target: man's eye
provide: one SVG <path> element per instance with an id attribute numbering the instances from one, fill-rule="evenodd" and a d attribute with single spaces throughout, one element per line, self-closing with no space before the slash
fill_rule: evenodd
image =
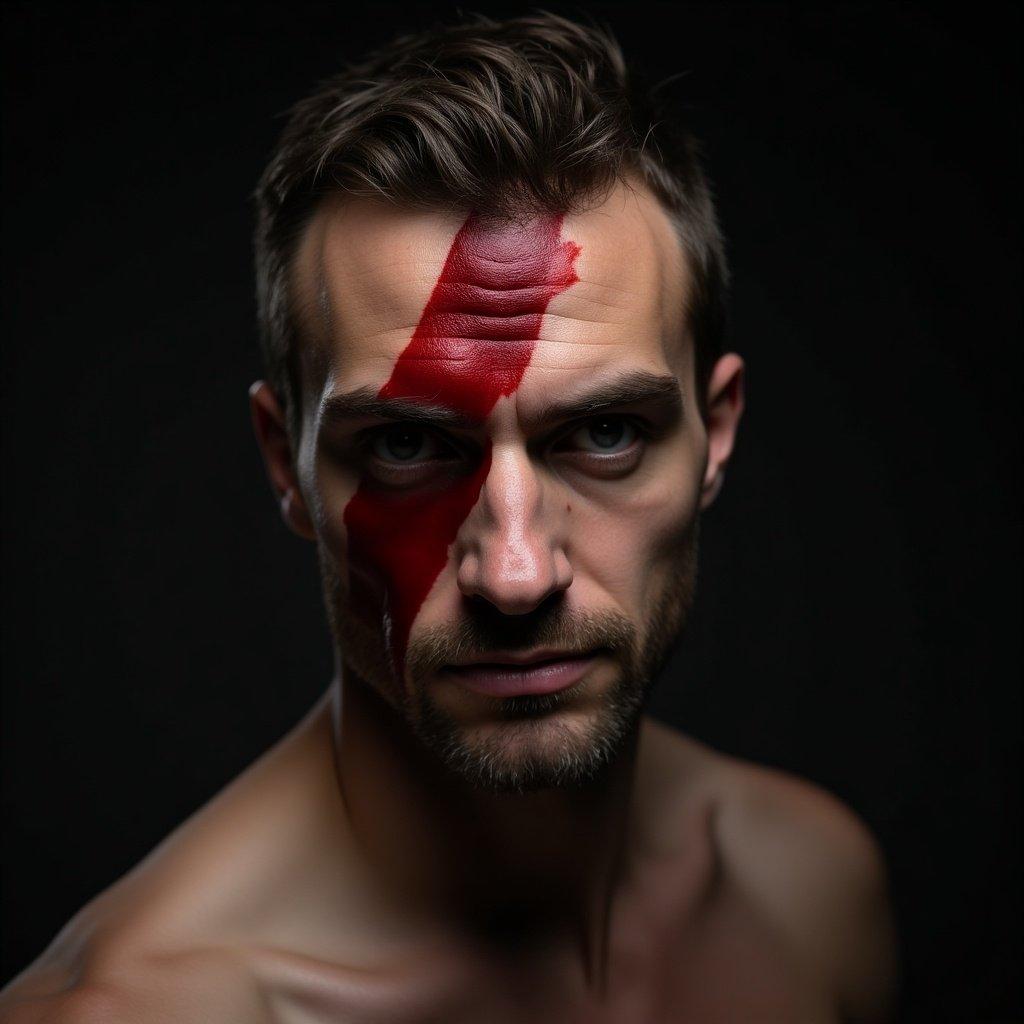
<path id="1" fill-rule="evenodd" d="M 567 446 L 588 453 L 610 455 L 618 454 L 629 449 L 637 439 L 639 432 L 636 426 L 627 418 L 615 416 L 606 416 L 590 420 L 566 437 Z"/>
<path id="2" fill-rule="evenodd" d="M 405 464 L 422 461 L 436 457 L 444 451 L 436 436 L 427 431 L 412 425 L 396 425 L 376 435 L 371 441 L 370 450 L 374 456 L 389 464 Z"/>

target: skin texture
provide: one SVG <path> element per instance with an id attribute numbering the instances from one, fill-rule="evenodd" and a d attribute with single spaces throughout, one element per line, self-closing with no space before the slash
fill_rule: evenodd
<path id="1" fill-rule="evenodd" d="M 301 437 L 290 438 L 278 397 L 261 381 L 251 391 L 254 424 L 283 517 L 293 531 L 317 544 L 338 675 L 308 718 L 128 875 L 85 908 L 40 959 L 0 997 L 4 1021 L 574 1021 L 582 1022 L 882 1020 L 892 991 L 892 944 L 881 859 L 868 831 L 840 803 L 806 783 L 722 756 L 641 714 L 645 687 L 690 606 L 699 516 L 720 489 L 743 405 L 742 360 L 729 353 L 714 366 L 701 418 L 684 315 L 689 276 L 677 238 L 656 200 L 639 185 L 622 183 L 589 211 L 496 228 L 463 213 L 401 209 L 367 201 L 327 203 L 307 229 L 295 263 L 294 289 L 303 329 Z M 598 649 L 582 678 L 552 701 L 506 701 L 470 691 L 443 666 L 462 653 Z M 378 400 L 428 400 L 463 419 L 417 435 L 366 409 Z M 591 417 L 552 411 L 625 380 L 663 386 Z M 473 291 L 481 275 L 505 261 L 509 308 Z"/>

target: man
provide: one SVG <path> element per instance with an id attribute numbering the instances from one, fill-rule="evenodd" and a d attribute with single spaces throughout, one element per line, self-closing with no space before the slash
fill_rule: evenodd
<path id="1" fill-rule="evenodd" d="M 496 23 L 482 18 L 395 42 L 300 103 L 260 184 L 257 265 L 267 378 L 250 389 L 254 427 L 285 523 L 317 548 L 336 653 L 337 678 L 301 724 L 122 880 L 89 904 L 3 996 L 4 1021 L 867 1021 L 885 1019 L 892 988 L 892 945 L 879 852 L 863 826 L 833 799 L 805 783 L 723 757 L 643 715 L 644 699 L 693 602 L 699 516 L 720 489 L 743 407 L 742 359 L 721 349 L 724 260 L 708 189 L 690 143 L 657 135 L 629 94 L 619 48 L 607 35 L 547 14 Z"/>

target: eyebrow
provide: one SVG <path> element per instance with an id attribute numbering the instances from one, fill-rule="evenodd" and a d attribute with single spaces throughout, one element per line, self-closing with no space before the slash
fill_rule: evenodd
<path id="1" fill-rule="evenodd" d="M 580 395 L 544 405 L 534 418 L 539 424 L 594 415 L 619 406 L 646 403 L 661 406 L 664 412 L 678 416 L 683 410 L 683 393 L 675 376 L 654 374 L 648 371 L 627 371 L 597 385 Z"/>
<path id="2" fill-rule="evenodd" d="M 656 374 L 647 371 L 628 371 L 617 375 L 574 397 L 545 404 L 530 420 L 535 426 L 594 415 L 616 407 L 641 403 L 650 403 L 660 406 L 666 414 L 677 415 L 683 411 L 683 395 L 676 377 Z M 381 397 L 373 386 L 364 386 L 351 391 L 327 396 L 321 406 L 321 420 L 326 423 L 339 423 L 347 420 L 373 418 L 410 422 L 428 426 L 442 426 L 465 429 L 481 426 L 479 420 L 450 407 L 432 402 L 430 396 L 397 398 Z"/>
<path id="3" fill-rule="evenodd" d="M 354 419 L 375 418 L 407 421 L 420 424 L 464 428 L 479 426 L 479 420 L 444 405 L 431 402 L 429 396 L 401 398 L 380 397 L 378 387 L 364 386 L 348 392 L 328 395 L 321 404 L 321 417 L 324 422 L 338 422 Z"/>

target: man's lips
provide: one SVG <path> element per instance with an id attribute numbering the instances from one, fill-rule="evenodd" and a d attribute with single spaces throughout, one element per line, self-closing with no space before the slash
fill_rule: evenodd
<path id="1" fill-rule="evenodd" d="M 449 673 L 466 689 L 489 696 L 502 697 L 549 694 L 572 686 L 583 676 L 600 652 L 593 651 L 582 654 L 575 653 L 539 652 L 531 655 L 494 653 L 487 656 L 487 660 L 455 665 L 444 665 L 441 671 Z"/>

